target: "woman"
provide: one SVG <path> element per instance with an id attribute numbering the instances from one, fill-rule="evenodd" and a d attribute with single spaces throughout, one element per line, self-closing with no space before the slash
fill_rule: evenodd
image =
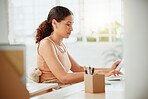
<path id="1" fill-rule="evenodd" d="M 65 46 L 62 42 L 63 38 L 69 38 L 70 35 L 72 30 L 74 29 L 72 28 L 73 22 L 73 13 L 68 9 L 64 7 L 60 6 L 55 6 L 57 7 L 52 8 L 50 12 L 49 11 L 48 19 L 41 23 L 37 29 L 36 39 L 36 43 L 38 43 L 37 54 L 37 64 L 38 68 L 42 71 L 42 75 L 40 77 L 40 82 L 47 82 L 45 81 L 53 82 L 57 82 L 63 84 L 67 84 L 76 83 L 80 82 L 84 80 L 84 71 L 83 67 L 76 63 L 76 62 L 69 54 Z M 114 75 L 118 74 L 118 76 L 121 72 L 113 70 L 119 65 L 120 61 L 116 61 L 111 68 L 95 68 L 95 73 L 104 73 L 106 77 L 114 74 Z M 70 70 L 74 73 L 68 73 L 68 72 Z"/>

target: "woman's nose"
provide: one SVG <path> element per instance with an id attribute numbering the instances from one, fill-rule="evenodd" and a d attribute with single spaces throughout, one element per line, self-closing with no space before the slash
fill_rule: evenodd
<path id="1" fill-rule="evenodd" d="M 70 30 L 71 31 L 73 31 L 73 27 L 71 25 Z"/>

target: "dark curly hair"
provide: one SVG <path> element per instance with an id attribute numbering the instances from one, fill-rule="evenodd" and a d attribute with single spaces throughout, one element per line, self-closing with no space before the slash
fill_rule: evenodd
<path id="1" fill-rule="evenodd" d="M 48 20 L 43 21 L 39 26 L 36 31 L 36 43 L 38 43 L 43 39 L 48 36 L 50 36 L 53 31 L 52 22 L 53 18 L 54 19 L 58 22 L 60 22 L 66 18 L 67 16 L 72 15 L 74 14 L 70 11 L 70 10 L 65 7 L 61 6 L 57 6 L 53 8 L 52 8 L 49 13 L 47 19 Z"/>

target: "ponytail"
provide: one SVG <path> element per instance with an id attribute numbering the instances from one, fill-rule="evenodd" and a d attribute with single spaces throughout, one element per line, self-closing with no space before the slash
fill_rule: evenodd
<path id="1" fill-rule="evenodd" d="M 52 8 L 48 15 L 47 20 L 46 20 L 40 24 L 38 28 L 37 27 L 36 39 L 36 43 L 38 43 L 43 39 L 48 36 L 50 36 L 53 31 L 52 22 L 53 18 L 54 19 L 58 22 L 60 22 L 66 18 L 67 16 L 72 15 L 74 14 L 70 11 L 70 10 L 65 7 L 59 6 L 55 6 L 57 7 Z"/>
<path id="2" fill-rule="evenodd" d="M 52 23 L 50 22 L 49 24 L 47 20 L 46 20 L 42 22 L 37 29 L 36 38 L 36 43 L 38 43 L 44 38 L 51 35 L 52 30 L 53 31 L 52 27 Z"/>

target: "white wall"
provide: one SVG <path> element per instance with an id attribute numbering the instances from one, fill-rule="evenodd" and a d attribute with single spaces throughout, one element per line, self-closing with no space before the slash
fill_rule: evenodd
<path id="1" fill-rule="evenodd" d="M 105 43 L 107 44 L 101 43 L 103 44 L 97 43 L 86 43 L 78 42 L 76 43 L 65 43 L 66 47 L 67 47 L 68 51 L 72 57 L 73 57 L 75 61 L 81 65 L 86 65 L 86 66 L 90 65 L 96 67 L 111 67 L 113 62 L 114 61 L 109 62 L 105 66 L 104 62 L 108 59 L 104 57 L 106 56 L 102 54 L 103 52 L 108 50 L 111 51 L 113 51 L 110 49 L 115 49 L 115 47 L 119 44 L 109 44 Z M 33 68 L 37 67 L 37 63 L 36 65 L 37 59 L 36 61 L 37 57 L 37 45 L 27 45 L 27 51 L 26 55 L 27 61 L 27 70 L 29 70 Z M 109 57 L 107 58 L 109 59 L 113 59 L 115 58 L 111 56 Z M 119 49 L 121 52 L 123 51 Z"/>
<path id="2" fill-rule="evenodd" d="M 8 0 L 0 0 L 0 43 L 8 43 L 9 42 L 8 39 L 8 31 L 9 33 L 8 28 Z"/>
<path id="3" fill-rule="evenodd" d="M 124 46 L 125 50 L 124 54 L 125 58 L 126 74 L 126 80 L 125 99 L 148 99 L 148 0 L 124 0 L 124 11 L 125 33 L 125 39 Z"/>
<path id="4" fill-rule="evenodd" d="M 114 61 L 106 62 L 109 60 L 114 60 L 115 58 L 115 56 L 110 54 L 114 54 L 113 51 L 113 49 L 117 49 L 117 47 L 116 46 L 120 44 L 116 43 L 112 44 L 108 43 L 103 43 L 89 42 L 91 43 L 76 42 L 78 43 L 66 44 L 66 46 L 70 54 L 79 64 L 83 66 L 84 65 L 88 66 L 89 65 L 96 67 L 111 67 L 113 62 Z M 123 50 L 118 49 L 118 51 L 120 50 L 122 53 L 122 51 Z M 103 52 L 107 51 L 106 52 L 106 53 Z M 104 63 L 107 62 L 107 64 Z"/>

